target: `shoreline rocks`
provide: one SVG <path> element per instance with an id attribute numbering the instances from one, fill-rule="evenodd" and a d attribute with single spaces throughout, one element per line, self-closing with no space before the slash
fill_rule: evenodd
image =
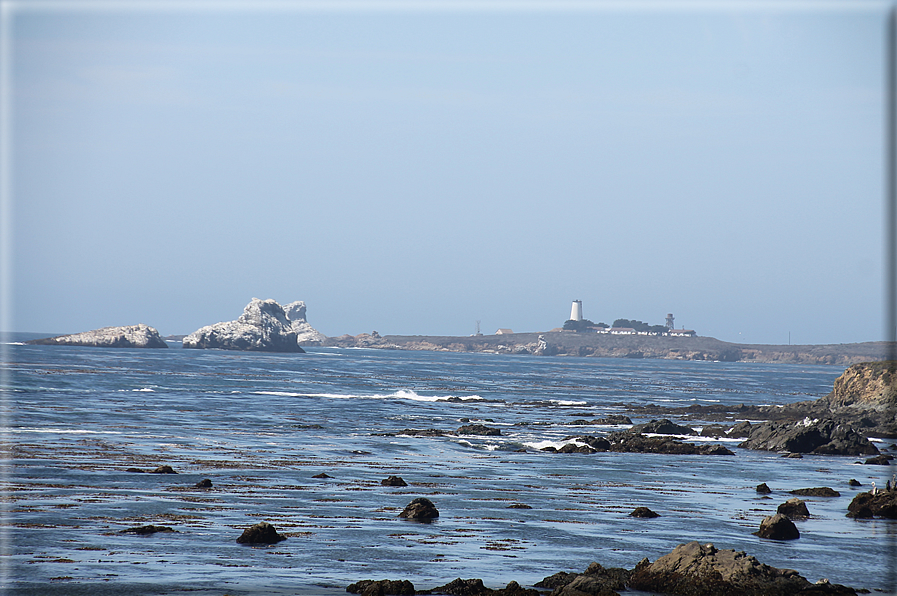
<path id="1" fill-rule="evenodd" d="M 236 321 L 222 322 L 200 328 L 183 339 L 183 348 L 194 349 L 213 349 L 297 353 L 305 353 L 297 341 L 297 333 L 281 306 L 274 299 L 262 300 L 253 298 Z"/>
<path id="2" fill-rule="evenodd" d="M 784 451 L 795 453 L 841 455 L 876 455 L 880 452 L 869 440 L 852 428 L 836 422 L 830 418 L 820 419 L 811 419 L 807 417 L 797 422 L 768 422 L 758 425 L 751 433 L 749 439 L 741 443 L 739 447 L 750 449 L 772 451 Z"/>
<path id="3" fill-rule="evenodd" d="M 51 345 L 112 348 L 169 348 L 156 329 L 142 323 L 135 325 L 103 328 L 81 333 L 31 340 L 24 343 L 30 345 Z"/>

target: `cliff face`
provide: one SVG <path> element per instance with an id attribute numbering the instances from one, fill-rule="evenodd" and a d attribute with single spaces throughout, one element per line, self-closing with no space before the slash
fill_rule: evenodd
<path id="1" fill-rule="evenodd" d="M 128 348 L 167 348 L 168 346 L 161 338 L 156 328 L 143 324 L 128 326 L 108 327 L 82 333 L 32 340 L 26 343 L 33 345 L 53 345 Z"/>
<path id="2" fill-rule="evenodd" d="M 897 406 L 897 363 L 893 362 L 882 361 L 861 363 L 851 366 L 835 381 L 832 392 L 824 398 L 831 409 L 846 407 L 881 409 Z"/>
<path id="3" fill-rule="evenodd" d="M 284 306 L 283 309 L 286 317 L 290 322 L 292 330 L 296 332 L 297 336 L 297 342 L 301 345 L 319 345 L 327 338 L 311 326 L 306 319 L 306 305 L 304 301 L 296 301 Z"/>
<path id="4" fill-rule="evenodd" d="M 297 335 L 283 309 L 277 302 L 271 299 L 265 300 L 255 298 L 245 307 L 243 313 L 236 321 L 222 322 L 201 328 L 183 339 L 183 348 L 281 352 L 304 352 L 297 342 Z"/>

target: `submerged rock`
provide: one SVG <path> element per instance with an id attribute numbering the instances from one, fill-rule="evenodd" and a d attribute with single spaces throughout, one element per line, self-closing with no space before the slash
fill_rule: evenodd
<path id="1" fill-rule="evenodd" d="M 420 521 L 429 521 L 440 516 L 436 507 L 429 499 L 421 497 L 411 501 L 399 515 L 399 517 Z"/>
<path id="2" fill-rule="evenodd" d="M 800 534 L 797 528 L 789 517 L 781 513 L 766 517 L 762 520 L 759 530 L 754 534 L 762 538 L 777 540 L 790 540 L 799 538 Z"/>
<path id="3" fill-rule="evenodd" d="M 168 346 L 160 336 L 158 331 L 154 328 L 144 324 L 139 324 L 130 326 L 108 327 L 81 333 L 32 340 L 25 343 L 32 345 L 50 345 L 117 348 L 168 348 Z"/>
<path id="4" fill-rule="evenodd" d="M 813 488 L 806 488 L 789 491 L 792 494 L 800 496 L 832 497 L 839 497 L 840 493 L 828 487 L 815 487 Z"/>
<path id="5" fill-rule="evenodd" d="M 209 479 L 203 479 L 195 484 L 194 487 L 196 488 L 200 488 L 205 489 L 212 488 L 213 485 L 211 480 Z"/>
<path id="6" fill-rule="evenodd" d="M 762 483 L 756 487 L 756 492 L 759 494 L 769 494 L 772 492 L 771 490 L 766 483 Z"/>
<path id="7" fill-rule="evenodd" d="M 392 475 L 387 478 L 382 480 L 381 481 L 381 485 L 387 486 L 400 487 L 404 487 L 408 484 L 399 476 Z"/>
<path id="8" fill-rule="evenodd" d="M 160 474 L 178 474 L 170 465 L 160 465 L 149 473 Z"/>
<path id="9" fill-rule="evenodd" d="M 243 314 L 235 321 L 223 322 L 201 328 L 183 339 L 183 348 L 281 352 L 304 352 L 297 342 L 297 334 L 282 307 L 275 301 L 254 298 L 245 308 Z"/>
<path id="10" fill-rule="evenodd" d="M 165 526 L 146 525 L 144 526 L 134 527 L 121 530 L 121 533 L 132 533 L 140 535 L 147 535 L 157 533 L 172 533 L 177 531 L 172 528 Z"/>
<path id="11" fill-rule="evenodd" d="M 236 539 L 236 542 L 243 544 L 274 544 L 287 538 L 277 532 L 275 526 L 265 522 L 261 522 L 244 530 L 241 536 Z"/>
<path id="12" fill-rule="evenodd" d="M 629 515 L 632 517 L 643 518 L 654 518 L 659 517 L 659 514 L 644 506 L 636 507 Z"/>

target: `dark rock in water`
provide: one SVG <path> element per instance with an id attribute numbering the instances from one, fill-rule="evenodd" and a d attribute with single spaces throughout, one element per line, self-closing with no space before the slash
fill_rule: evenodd
<path id="1" fill-rule="evenodd" d="M 767 422 L 757 426 L 753 429 L 748 440 L 741 443 L 739 447 L 751 449 L 774 451 L 786 451 L 794 453 L 807 453 L 841 455 L 875 455 L 880 452 L 871 442 L 852 428 L 842 424 L 838 424 L 832 419 L 808 419 L 798 422 Z"/>
<path id="2" fill-rule="evenodd" d="M 583 574 L 560 572 L 546 578 L 535 584 L 536 587 L 554 589 L 552 596 L 580 596 L 584 595 L 599 596 L 619 596 L 617 590 L 624 591 L 629 580 L 630 571 L 620 568 L 606 568 L 593 561 Z"/>
<path id="3" fill-rule="evenodd" d="M 347 586 L 346 591 L 350 593 L 360 594 L 363 596 L 386 596 L 390 595 L 403 596 L 414 596 L 416 592 L 412 583 L 407 580 L 363 580 Z"/>
<path id="4" fill-rule="evenodd" d="M 212 488 L 212 481 L 209 479 L 204 479 L 194 484 L 195 488 Z"/>
<path id="5" fill-rule="evenodd" d="M 162 465 L 151 471 L 151 473 L 160 474 L 178 474 L 171 466 L 167 465 Z"/>
<path id="6" fill-rule="evenodd" d="M 481 579 L 469 579 L 465 580 L 458 578 L 447 584 L 430 590 L 418 591 L 417 594 L 440 594 L 458 596 L 542 596 L 539 591 L 531 589 L 524 589 L 515 581 L 509 582 L 504 589 L 494 590 L 485 587 Z"/>
<path id="7" fill-rule="evenodd" d="M 632 517 L 643 518 L 655 518 L 660 516 L 657 513 L 644 506 L 636 507 L 629 515 Z"/>
<path id="8" fill-rule="evenodd" d="M 321 479 L 326 479 L 333 478 L 327 474 L 323 472 L 320 473 L 312 476 L 312 478 Z"/>
<path id="9" fill-rule="evenodd" d="M 444 430 L 434 429 L 404 429 L 395 434 L 401 435 L 416 436 L 444 436 L 447 434 L 453 434 Z"/>
<path id="10" fill-rule="evenodd" d="M 787 516 L 791 520 L 808 518 L 810 514 L 804 501 L 796 497 L 794 497 L 779 505 L 777 509 L 777 513 Z"/>
<path id="11" fill-rule="evenodd" d="M 132 473 L 146 473 L 146 471 L 142 469 L 134 467 L 130 467 L 125 470 L 125 472 Z"/>
<path id="12" fill-rule="evenodd" d="M 868 458 L 864 461 L 864 464 L 871 465 L 890 465 L 891 457 L 887 455 L 879 455 L 874 457 Z"/>
<path id="13" fill-rule="evenodd" d="M 851 479 L 848 481 L 848 485 L 852 487 L 858 487 L 863 485 L 860 482 L 855 479 Z"/>
<path id="14" fill-rule="evenodd" d="M 876 489 L 874 496 L 871 491 L 857 494 L 848 507 L 848 511 L 847 516 L 855 518 L 868 518 L 877 517 L 889 519 L 897 519 L 897 490 L 892 490 L 888 491 Z"/>
<path id="15" fill-rule="evenodd" d="M 721 596 L 726 595 L 749 596 L 786 596 L 802 594 L 807 596 L 821 594 L 840 596 L 856 595 L 853 589 L 837 584 L 813 584 L 793 570 L 776 568 L 760 563 L 755 557 L 731 550 L 717 550 L 712 544 L 700 545 L 697 541 L 678 546 L 670 553 L 651 563 L 646 559 L 639 563 L 632 572 L 628 584 L 630 588 L 647 592 L 688 596 Z"/>
<path id="16" fill-rule="evenodd" d="M 534 586 L 538 588 L 552 589 L 564 586 L 568 584 L 580 574 L 565 572 L 558 572 L 535 583 Z"/>
<path id="17" fill-rule="evenodd" d="M 512 504 L 507 506 L 507 508 L 512 509 L 531 509 L 533 508 L 529 505 L 522 503 L 514 503 Z"/>
<path id="18" fill-rule="evenodd" d="M 726 433 L 729 438 L 749 438 L 754 427 L 752 425 L 749 421 L 742 421 L 735 425 Z"/>
<path id="19" fill-rule="evenodd" d="M 236 542 L 243 544 L 273 544 L 287 539 L 277 532 L 275 526 L 265 522 L 261 522 L 244 530 L 241 536 L 236 539 Z"/>
<path id="20" fill-rule="evenodd" d="M 32 340 L 25 343 L 32 345 L 53 345 L 122 348 L 169 348 L 156 329 L 144 324 L 116 327 L 108 327 L 82 333 Z"/>
<path id="21" fill-rule="evenodd" d="M 660 420 L 653 420 L 647 423 L 639 424 L 632 427 L 629 432 L 638 433 L 644 433 L 670 435 L 697 435 L 698 433 L 691 428 L 686 426 L 677 425 L 668 419 L 662 419 Z"/>
<path id="22" fill-rule="evenodd" d="M 399 517 L 420 521 L 429 521 L 438 517 L 439 513 L 436 507 L 429 499 L 421 497 L 411 501 L 399 515 Z"/>
<path id="23" fill-rule="evenodd" d="M 183 348 L 304 353 L 303 349 L 299 346 L 297 332 L 293 327 L 282 306 L 273 300 L 260 300 L 254 297 L 236 321 L 223 322 L 201 328 L 183 339 Z"/>
<path id="24" fill-rule="evenodd" d="M 132 533 L 142 535 L 147 535 L 157 533 L 166 533 L 177 532 L 170 527 L 165 526 L 145 525 L 146 526 L 135 527 L 121 530 L 121 533 Z"/>
<path id="25" fill-rule="evenodd" d="M 595 418 L 590 420 L 578 419 L 571 422 L 568 424 L 575 425 L 631 425 L 632 421 L 628 416 L 622 415 L 611 415 L 603 418 Z M 587 416 L 591 414 L 583 414 Z"/>
<path id="26" fill-rule="evenodd" d="M 803 455 L 799 453 L 789 453 L 782 455 L 783 458 L 802 459 Z"/>
<path id="27" fill-rule="evenodd" d="M 495 428 L 491 428 L 481 424 L 472 424 L 468 425 L 464 425 L 457 430 L 457 433 L 461 435 L 472 435 L 495 436 L 501 435 L 501 431 Z"/>
<path id="28" fill-rule="evenodd" d="M 721 445 L 695 445 L 664 436 L 648 437 L 644 435 L 627 431 L 618 431 L 607 435 L 606 440 L 610 442 L 609 452 L 642 453 L 721 455 L 735 455 L 732 451 Z M 577 440 L 585 440 L 585 437 L 577 437 Z"/>
<path id="29" fill-rule="evenodd" d="M 769 494 L 772 492 L 771 490 L 766 483 L 762 483 L 756 487 L 756 492 L 759 494 Z"/>
<path id="30" fill-rule="evenodd" d="M 828 487 L 817 487 L 813 488 L 798 489 L 790 491 L 790 494 L 801 496 L 831 497 L 839 497 L 840 493 Z"/>
<path id="31" fill-rule="evenodd" d="M 790 518 L 780 513 L 774 515 L 765 517 L 761 522 L 759 530 L 753 534 L 763 538 L 777 540 L 790 540 L 800 538 L 800 533 Z"/>
<path id="32" fill-rule="evenodd" d="M 381 485 L 387 486 L 400 487 L 404 487 L 408 484 L 399 476 L 392 475 L 387 478 L 382 480 L 381 481 Z"/>
<path id="33" fill-rule="evenodd" d="M 700 436 L 711 437 L 722 437 L 727 436 L 727 427 L 723 425 L 714 424 L 704 425 L 700 433 Z"/>

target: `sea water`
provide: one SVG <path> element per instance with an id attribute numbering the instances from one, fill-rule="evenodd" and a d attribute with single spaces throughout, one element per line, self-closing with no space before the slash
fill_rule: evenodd
<path id="1" fill-rule="evenodd" d="M 2 572 L 6 588 L 13 594 L 340 594 L 349 583 L 364 579 L 409 579 L 421 590 L 458 578 L 479 578 L 495 589 L 513 580 L 528 586 L 558 571 L 582 571 L 592 562 L 630 569 L 645 557 L 652 561 L 691 540 L 746 552 L 771 566 L 794 569 L 813 582 L 823 578 L 858 588 L 890 591 L 890 556 L 897 527 L 891 520 L 854 520 L 844 516 L 855 493 L 886 484 L 893 470 L 847 456 L 811 456 L 788 460 L 775 453 L 739 449 L 739 440 L 692 438 L 686 440 L 724 443 L 735 456 L 712 456 L 608 453 L 564 454 L 538 451 L 544 446 L 562 446 L 572 435 L 606 433 L 626 426 L 573 425 L 573 421 L 623 413 L 632 405 L 783 404 L 824 396 L 843 369 L 826 366 L 526 356 L 324 348 L 309 348 L 306 354 L 274 354 L 180 349 L 153 350 L 7 345 L 6 399 L 13 410 L 4 433 L 15 449 L 4 502 Z M 812 517 L 796 523 L 802 536 L 794 541 L 765 541 L 752 534 L 796 488 L 827 486 L 841 492 L 840 498 L 805 498 Z M 266 520 L 289 538 L 268 548 L 236 543 L 244 528 Z M 498 436 L 409 436 L 403 429 L 455 430 L 471 422 L 501 430 Z M 440 513 L 429 525 L 398 518 L 405 505 L 418 496 L 431 499 Z M 177 532 L 138 536 L 120 531 L 147 524 L 169 526 Z M 128 468 L 150 469 L 170 464 L 178 474 L 127 473 Z M 634 519 L 628 514 L 639 505 L 661 514 L 655 519 Z M 380 485 L 390 474 L 402 477 L 409 485 L 399 488 Z M 773 494 L 759 496 L 754 488 L 765 481 Z M 193 486 L 206 477 L 214 483 L 210 490 Z M 889 449 L 892 439 L 875 443 Z M 852 477 L 864 486 L 848 487 Z"/>

